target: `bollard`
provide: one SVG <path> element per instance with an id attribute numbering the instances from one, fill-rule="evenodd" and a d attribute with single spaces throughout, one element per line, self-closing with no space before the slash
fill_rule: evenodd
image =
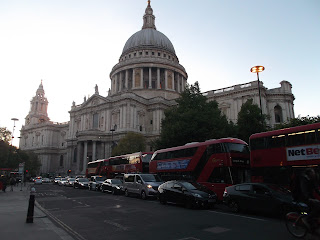
<path id="1" fill-rule="evenodd" d="M 35 190 L 34 186 L 33 188 L 32 186 L 30 193 L 29 203 L 27 216 L 26 223 L 33 223 L 34 208 L 35 198 L 35 194 L 34 196 Z"/>

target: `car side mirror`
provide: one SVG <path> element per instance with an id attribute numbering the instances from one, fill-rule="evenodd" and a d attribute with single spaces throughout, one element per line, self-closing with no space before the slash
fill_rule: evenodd
<path id="1" fill-rule="evenodd" d="M 142 181 L 141 180 L 137 180 L 138 183 L 141 184 L 142 184 Z"/>

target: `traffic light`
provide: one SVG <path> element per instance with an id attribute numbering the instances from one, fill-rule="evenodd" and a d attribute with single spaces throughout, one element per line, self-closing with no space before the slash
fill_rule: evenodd
<path id="1" fill-rule="evenodd" d="M 71 172 L 70 168 L 67 172 L 69 175 Z"/>
<path id="2" fill-rule="evenodd" d="M 25 173 L 28 174 L 28 170 L 25 170 Z"/>

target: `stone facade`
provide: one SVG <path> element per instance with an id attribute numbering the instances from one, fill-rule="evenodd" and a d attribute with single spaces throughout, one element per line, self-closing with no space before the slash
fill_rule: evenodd
<path id="1" fill-rule="evenodd" d="M 38 154 L 42 164 L 41 173 L 52 172 L 66 174 L 67 170 L 71 169 L 73 174 L 84 174 L 88 161 L 110 157 L 112 146 L 130 131 L 143 134 L 146 138 L 148 143 L 159 136 L 161 131 L 161 121 L 164 117 L 164 110 L 176 105 L 175 101 L 186 86 L 188 76 L 184 68 L 180 63 L 173 46 L 169 39 L 162 33 L 156 30 L 155 19 L 149 1 L 143 20 L 143 28 L 131 36 L 126 43 L 118 62 L 113 68 L 110 74 L 111 86 L 107 97 L 99 95 L 98 85 L 95 86 L 94 93 L 90 98 L 77 105 L 73 102 L 70 112 L 70 121 L 66 123 L 54 123 L 50 121 L 47 115 L 48 102 L 44 95 L 42 82 L 31 102 L 31 109 L 21 130 L 20 148 L 24 150 L 33 150 Z M 259 94 L 257 81 L 221 89 L 204 92 L 209 101 L 215 100 L 219 103 L 219 107 L 229 120 L 236 122 L 238 113 L 242 105 L 247 99 L 252 98 L 259 106 Z M 267 90 L 260 81 L 262 112 L 271 116 L 269 124 L 273 125 L 294 117 L 293 106 L 294 97 L 291 91 L 291 83 L 282 80 L 280 88 Z M 153 151 L 149 144 L 146 151 Z"/>

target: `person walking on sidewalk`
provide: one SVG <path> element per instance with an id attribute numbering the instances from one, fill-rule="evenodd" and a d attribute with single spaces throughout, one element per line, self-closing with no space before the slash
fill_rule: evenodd
<path id="1" fill-rule="evenodd" d="M 6 191 L 7 183 L 7 178 L 4 176 L 1 177 L 2 185 L 2 191 L 5 192 Z"/>
<path id="2" fill-rule="evenodd" d="M 10 180 L 10 191 L 13 191 L 13 187 L 15 186 L 16 182 L 15 178 L 13 177 L 11 177 Z"/>

